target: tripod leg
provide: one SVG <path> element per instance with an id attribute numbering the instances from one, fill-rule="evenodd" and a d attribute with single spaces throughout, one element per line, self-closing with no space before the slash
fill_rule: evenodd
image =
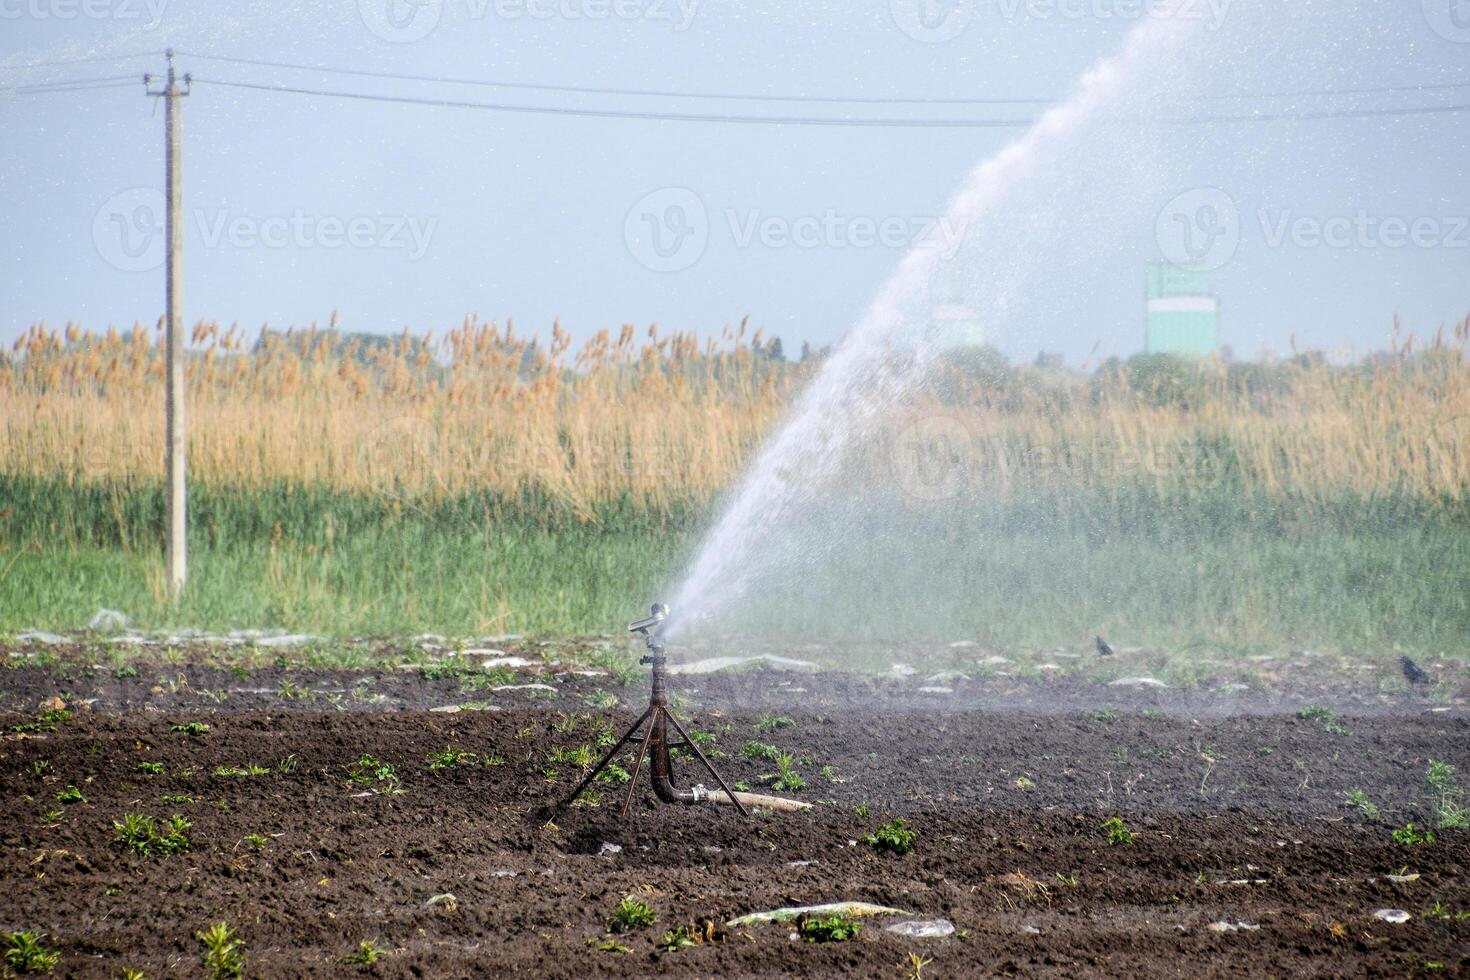
<path id="1" fill-rule="evenodd" d="M 557 805 L 552 814 L 557 814 L 571 805 L 592 782 L 599 773 L 612 761 L 648 718 L 653 709 L 649 707 L 638 719 L 618 742 L 603 758 L 598 764 L 583 780 L 570 795 Z"/>
<path id="2" fill-rule="evenodd" d="M 686 732 L 678 720 L 672 713 L 665 711 L 665 715 L 700 761 L 714 778 L 743 816 L 749 815 L 744 806 L 738 799 L 692 738 Z"/>
<path id="3" fill-rule="evenodd" d="M 626 795 L 620 811 L 620 816 L 626 816 L 630 808 L 632 799 L 637 787 L 637 780 L 643 760 L 653 735 L 653 730 L 657 722 L 657 706 L 651 707 L 644 717 L 649 719 L 649 726 L 639 746 Z"/>

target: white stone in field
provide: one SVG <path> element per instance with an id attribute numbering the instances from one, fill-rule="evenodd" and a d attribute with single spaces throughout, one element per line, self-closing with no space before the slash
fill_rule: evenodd
<path id="1" fill-rule="evenodd" d="M 1211 923 L 1208 927 L 1210 931 L 1221 933 L 1240 931 L 1259 931 L 1261 927 L 1257 924 L 1248 923 L 1243 921 L 1231 922 L 1222 920 Z"/>
<path id="2" fill-rule="evenodd" d="M 494 687 L 490 690 L 497 692 L 515 690 L 542 690 L 556 693 L 556 688 L 550 685 L 535 683 L 530 684 L 508 685 L 502 685 Z"/>
<path id="3" fill-rule="evenodd" d="M 955 689 L 945 686 L 926 686 L 918 689 L 920 693 L 939 694 L 953 694 Z"/>
<path id="4" fill-rule="evenodd" d="M 886 931 L 900 935 L 915 938 L 940 938 L 952 935 L 955 931 L 955 926 L 949 920 L 941 918 L 932 920 L 913 920 L 895 923 L 884 927 Z"/>
<path id="5" fill-rule="evenodd" d="M 977 645 L 975 641 L 965 640 L 961 640 L 950 643 L 950 648 L 955 649 L 962 649 L 975 647 Z"/>
<path id="6" fill-rule="evenodd" d="M 118 630 L 126 628 L 129 623 L 129 617 L 124 613 L 116 610 L 101 608 L 89 622 L 88 629 L 93 631 Z"/>
<path id="7" fill-rule="evenodd" d="M 45 631 L 30 630 L 16 635 L 16 640 L 20 642 L 34 642 L 46 644 L 58 644 L 67 642 L 66 637 Z"/>
<path id="8" fill-rule="evenodd" d="M 532 662 L 524 658 L 516 656 L 506 656 L 487 659 L 481 663 L 481 667 L 487 670 L 504 667 L 515 668 L 531 666 Z"/>
<path id="9" fill-rule="evenodd" d="M 431 713 L 442 713 L 449 714 L 458 713 L 463 710 L 461 705 L 447 705 L 437 706 L 430 709 Z"/>
<path id="10" fill-rule="evenodd" d="M 762 663 L 785 669 L 815 668 L 819 665 L 812 662 L 768 654 L 747 657 L 729 656 L 715 657 L 689 663 L 670 665 L 667 669 L 668 674 L 682 674 L 695 675 L 712 673 L 752 663 Z"/>
<path id="11" fill-rule="evenodd" d="M 603 842 L 598 852 L 598 856 L 613 855 L 620 853 L 623 849 L 621 845 L 609 842 Z"/>
<path id="12" fill-rule="evenodd" d="M 1400 909 L 1379 909 L 1373 913 L 1373 916 L 1389 923 L 1400 924 L 1407 922 L 1412 918 L 1411 914 L 1404 910 Z"/>
<path id="13" fill-rule="evenodd" d="M 1165 682 L 1151 677 L 1133 677 L 1129 678 L 1123 678 L 1110 682 L 1109 686 L 1117 687 L 1152 688 L 1167 688 L 1168 686 Z"/>
<path id="14" fill-rule="evenodd" d="M 891 673 L 898 677 L 908 677 L 917 674 L 917 670 L 908 664 L 896 663 L 891 666 Z"/>

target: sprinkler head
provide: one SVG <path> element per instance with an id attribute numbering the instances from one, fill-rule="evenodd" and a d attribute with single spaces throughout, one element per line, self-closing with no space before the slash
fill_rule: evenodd
<path id="1" fill-rule="evenodd" d="M 650 607 L 650 617 L 630 623 L 629 632 L 647 634 L 656 630 L 666 619 L 669 611 L 667 604 L 655 603 Z"/>

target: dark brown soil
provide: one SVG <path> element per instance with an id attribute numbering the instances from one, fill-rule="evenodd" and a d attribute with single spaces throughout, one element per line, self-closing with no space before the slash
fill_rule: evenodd
<path id="1" fill-rule="evenodd" d="M 227 920 L 248 944 L 248 975 L 529 976 L 904 976 L 912 952 L 932 959 L 922 976 L 1470 975 L 1470 831 L 1437 829 L 1433 844 L 1395 844 L 1392 829 L 1437 824 L 1425 776 L 1431 758 L 1458 766 L 1457 782 L 1470 782 L 1470 725 L 1461 691 L 1358 696 L 1333 681 L 1276 688 L 1247 714 L 1224 714 L 1208 683 L 1185 691 L 1111 688 L 1075 678 L 954 680 L 952 693 L 919 691 L 924 681 L 772 672 L 675 679 L 682 711 L 723 755 L 713 759 L 729 779 L 758 785 L 776 766 L 744 756 L 748 739 L 792 752 L 807 787 L 784 794 L 818 803 L 810 813 L 740 817 L 728 809 L 657 806 L 643 783 L 627 820 L 617 817 L 616 787 L 547 826 L 537 815 L 572 787 L 579 766 L 547 756 L 623 730 L 645 696 L 637 685 L 611 688 L 621 705 L 603 709 L 610 678 L 545 669 L 516 683 L 548 682 L 554 690 L 462 691 L 458 680 L 406 670 L 316 671 L 270 666 L 241 673 L 184 661 L 141 664 L 136 678 L 91 666 L 6 669 L 0 749 L 0 931 L 40 930 L 61 954 L 58 975 L 114 977 L 127 965 L 157 976 L 203 976 L 195 932 Z M 856 941 L 821 945 L 791 940 L 788 925 L 723 929 L 731 917 L 785 905 L 862 900 L 952 920 L 958 932 L 942 940 L 899 937 L 871 918 Z M 114 821 L 129 813 L 188 817 L 190 850 L 171 856 L 137 855 L 112 842 Z M 643 896 L 658 913 L 657 925 L 614 938 L 604 934 L 608 914 L 623 895 Z M 882 855 L 857 840 L 895 816 L 918 834 L 912 855 Z M 394 764 L 404 796 L 349 781 L 349 764 L 366 753 Z M 718 940 L 671 953 L 657 947 L 667 928 L 713 921 Z M 389 951 L 373 968 L 340 963 L 365 938 Z M 1118 815 L 1136 835 L 1131 846 L 1110 846 L 1099 824 Z M 475 757 L 433 772 L 428 757 L 454 746 Z M 66 694 L 71 717 L 42 721 L 43 701 Z M 1298 718 L 1294 704 L 1334 704 L 1340 717 Z M 1347 803 L 1358 789 L 1380 810 L 1374 817 Z M 216 767 L 254 765 L 269 774 L 220 775 Z M 1386 907 L 1412 914 L 1402 925 L 1372 916 Z M 428 711 L 480 698 L 482 710 Z M 210 726 L 198 736 L 172 729 L 194 720 Z M 56 801 L 73 784 L 85 801 Z M 611 937 L 627 952 L 597 949 Z"/>

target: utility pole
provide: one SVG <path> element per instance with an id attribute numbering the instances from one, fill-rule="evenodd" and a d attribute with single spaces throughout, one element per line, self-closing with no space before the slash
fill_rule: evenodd
<path id="1" fill-rule="evenodd" d="M 190 75 L 185 74 L 182 90 L 176 81 L 173 52 L 170 48 L 166 53 L 167 63 L 166 87 L 160 92 L 148 90 L 148 95 L 163 98 L 165 105 L 166 165 L 166 458 L 167 484 L 167 578 L 170 596 L 176 600 L 185 585 L 187 574 L 186 446 L 182 306 L 182 267 L 181 113 L 179 99 L 189 94 Z"/>

